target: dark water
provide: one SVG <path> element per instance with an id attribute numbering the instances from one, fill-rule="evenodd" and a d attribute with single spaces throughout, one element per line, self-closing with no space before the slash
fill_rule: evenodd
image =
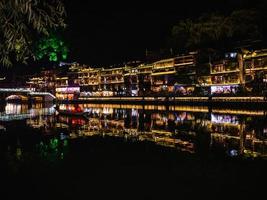
<path id="1" fill-rule="evenodd" d="M 80 104 L 79 108 L 88 112 L 87 116 L 69 116 L 59 115 L 51 105 L 33 105 L 7 104 L 0 107 L 0 144 L 1 172 L 4 182 L 3 192 L 11 196 L 31 196 L 36 198 L 67 197 L 78 199 L 88 198 L 93 195 L 102 196 L 121 196 L 127 198 L 133 197 L 143 199 L 158 197 L 164 198 L 175 197 L 186 197 L 196 195 L 215 195 L 219 193 L 226 195 L 232 193 L 237 196 L 260 195 L 264 190 L 264 184 L 260 184 L 262 180 L 266 182 L 267 132 L 267 119 L 263 110 L 242 110 L 210 109 L 206 107 L 156 106 Z M 60 108 L 70 110 L 77 109 L 77 106 L 69 105 L 61 105 Z"/>

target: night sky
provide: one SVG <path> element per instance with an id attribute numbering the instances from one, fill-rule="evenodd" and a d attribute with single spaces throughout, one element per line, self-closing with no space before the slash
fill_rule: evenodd
<path id="1" fill-rule="evenodd" d="M 131 60 L 138 60 L 144 57 L 146 49 L 157 51 L 164 46 L 166 39 L 170 33 L 172 25 L 182 19 L 189 17 L 197 17 L 203 13 L 216 11 L 222 13 L 226 13 L 232 11 L 233 9 L 255 7 L 260 5 L 261 0 L 248 1 L 246 0 L 203 0 L 199 1 L 187 0 L 182 3 L 179 0 L 170 2 L 164 1 L 157 3 L 149 4 L 137 2 L 125 2 L 125 4 L 109 4 L 105 3 L 99 4 L 93 4 L 89 1 L 79 0 L 66 0 L 67 20 L 68 27 L 65 36 L 69 44 L 70 50 L 69 61 L 73 61 L 98 66 L 116 64 Z"/>

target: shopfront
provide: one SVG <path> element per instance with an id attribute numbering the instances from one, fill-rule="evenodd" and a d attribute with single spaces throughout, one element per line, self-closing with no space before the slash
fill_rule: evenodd
<path id="1" fill-rule="evenodd" d="M 59 100 L 71 100 L 78 99 L 80 92 L 80 87 L 58 87 L 60 88 L 56 88 L 56 98 Z"/>
<path id="2" fill-rule="evenodd" d="M 219 86 L 211 86 L 211 94 L 233 94 L 233 95 L 237 93 L 239 86 L 240 85 L 223 85 Z"/>

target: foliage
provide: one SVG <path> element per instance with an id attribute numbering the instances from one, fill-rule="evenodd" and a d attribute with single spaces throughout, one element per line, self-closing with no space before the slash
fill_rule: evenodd
<path id="1" fill-rule="evenodd" d="M 64 41 L 58 36 L 54 34 L 50 34 L 50 35 L 41 39 L 37 42 L 36 49 L 34 53 L 36 55 L 36 59 L 39 60 L 48 57 L 49 61 L 58 61 L 59 59 L 64 60 L 67 58 L 68 49 Z"/>
<path id="2" fill-rule="evenodd" d="M 181 49 L 211 47 L 216 48 L 221 48 L 225 47 L 233 42 L 233 41 L 249 39 L 257 39 L 261 38 L 262 34 L 260 30 L 260 14 L 253 10 L 238 10 L 233 12 L 227 16 L 221 15 L 217 13 L 212 13 L 203 15 L 195 20 L 189 19 L 181 20 L 177 25 L 173 26 L 172 33 L 172 41 L 176 48 Z"/>
<path id="3" fill-rule="evenodd" d="M 49 30 L 61 27 L 65 27 L 64 19 L 65 15 L 65 9 L 63 4 L 61 0 L 1 0 L 0 3 L 0 63 L 5 66 L 11 66 L 13 60 L 26 63 L 27 59 L 31 57 L 35 58 L 32 47 L 33 42 L 35 37 L 42 35 L 49 35 Z"/>

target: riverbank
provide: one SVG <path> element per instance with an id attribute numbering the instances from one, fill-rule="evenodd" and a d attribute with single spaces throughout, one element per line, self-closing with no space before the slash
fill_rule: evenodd
<path id="1" fill-rule="evenodd" d="M 230 107 L 249 108 L 249 107 L 262 109 L 267 108 L 267 101 L 261 96 L 257 96 L 253 97 L 211 97 L 213 98 L 205 97 L 93 97 L 84 99 L 70 100 L 57 100 L 57 103 L 68 104 L 82 104 L 86 103 L 103 104 L 121 104 L 156 105 L 179 105 L 198 106 L 202 106 L 225 107 Z"/>

